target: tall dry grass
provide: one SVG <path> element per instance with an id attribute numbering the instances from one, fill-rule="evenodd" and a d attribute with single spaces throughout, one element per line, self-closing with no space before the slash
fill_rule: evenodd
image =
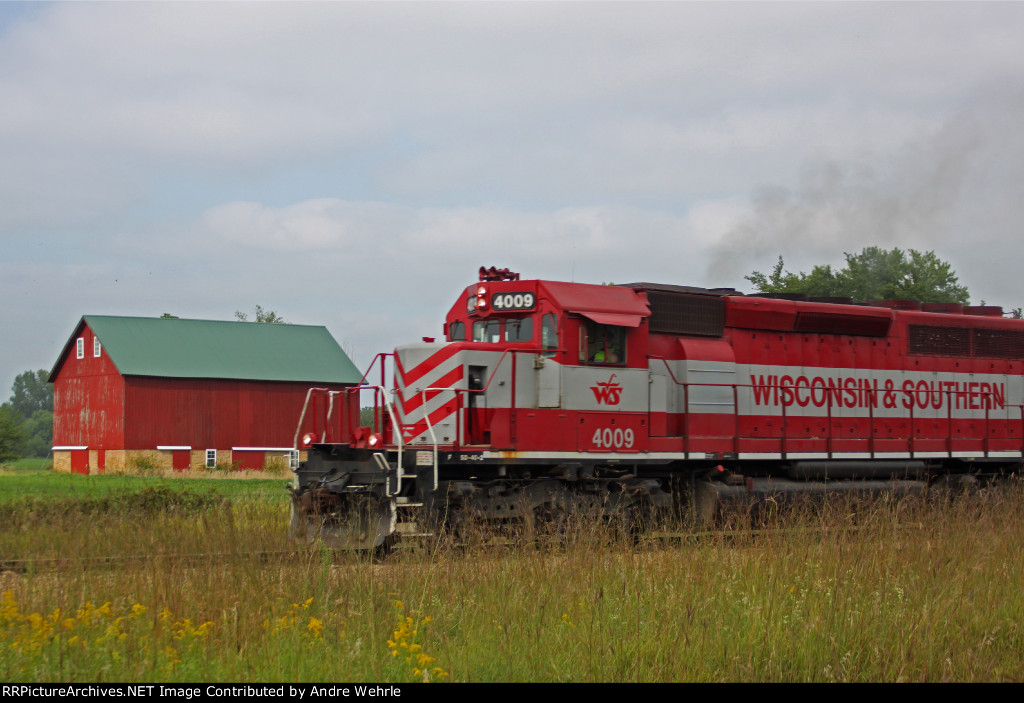
<path id="1" fill-rule="evenodd" d="M 4 549 L 22 538 L 44 553 L 69 552 L 64 569 L 6 573 L 0 579 L 0 677 L 5 680 L 252 681 L 1013 681 L 1024 679 L 1024 559 L 1024 492 L 1016 486 L 969 499 L 880 501 L 856 505 L 848 501 L 734 519 L 745 528 L 716 531 L 661 529 L 671 537 L 638 540 L 628 531 L 579 520 L 558 541 L 534 532 L 524 538 L 490 532 L 456 545 L 446 538 L 397 550 L 385 560 L 315 548 L 300 549 L 283 562 L 248 558 L 245 552 L 285 550 L 287 512 L 282 505 L 253 500 L 198 510 L 53 519 L 49 524 L 23 525 L 20 538 L 0 537 Z M 156 553 L 156 559 L 104 566 L 74 555 Z M 193 561 L 180 556 L 205 549 L 218 557 Z"/>

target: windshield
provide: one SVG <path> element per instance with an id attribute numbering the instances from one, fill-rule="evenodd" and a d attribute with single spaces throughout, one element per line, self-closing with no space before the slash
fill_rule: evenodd
<path id="1" fill-rule="evenodd" d="M 534 326 L 533 317 L 526 317 L 503 320 L 478 320 L 473 323 L 472 338 L 474 342 L 495 343 L 504 341 L 509 342 L 529 342 L 533 340 Z"/>

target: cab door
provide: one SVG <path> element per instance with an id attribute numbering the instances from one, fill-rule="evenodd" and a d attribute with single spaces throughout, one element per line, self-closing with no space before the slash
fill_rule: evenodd
<path id="1" fill-rule="evenodd" d="M 536 360 L 537 408 L 556 408 L 561 407 L 561 366 L 555 359 L 559 347 L 558 338 L 557 315 L 553 313 L 543 314 L 541 321 L 541 343 L 543 351 Z"/>

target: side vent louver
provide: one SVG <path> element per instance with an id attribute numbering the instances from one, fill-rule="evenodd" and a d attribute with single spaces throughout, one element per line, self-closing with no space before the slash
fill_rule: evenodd
<path id="1" fill-rule="evenodd" d="M 650 332 L 685 335 L 710 336 L 721 336 L 724 331 L 725 310 L 723 297 L 718 296 L 656 291 L 648 290 L 647 294 L 651 312 L 649 326 Z"/>
<path id="2" fill-rule="evenodd" d="M 974 329 L 973 350 L 975 355 L 980 357 L 993 358 L 1024 359 L 1024 332 L 1013 330 L 991 329 Z"/>
<path id="3" fill-rule="evenodd" d="M 1024 332 L 1014 330 L 992 329 L 976 329 L 947 326 L 909 325 L 908 344 L 908 354 L 915 355 L 968 357 L 1011 359 L 1024 359 Z"/>

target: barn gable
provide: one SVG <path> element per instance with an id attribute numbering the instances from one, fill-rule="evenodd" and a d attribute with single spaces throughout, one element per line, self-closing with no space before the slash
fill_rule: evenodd
<path id="1" fill-rule="evenodd" d="M 87 326 L 122 376 L 152 376 L 168 378 L 194 378 L 323 383 L 357 383 L 362 375 L 324 326 L 315 326 L 161 318 L 122 317 L 88 315 L 83 317 L 65 346 L 48 379 L 53 383 L 67 360 L 77 354 L 78 340 Z M 91 345 L 85 356 L 93 356 Z"/>

